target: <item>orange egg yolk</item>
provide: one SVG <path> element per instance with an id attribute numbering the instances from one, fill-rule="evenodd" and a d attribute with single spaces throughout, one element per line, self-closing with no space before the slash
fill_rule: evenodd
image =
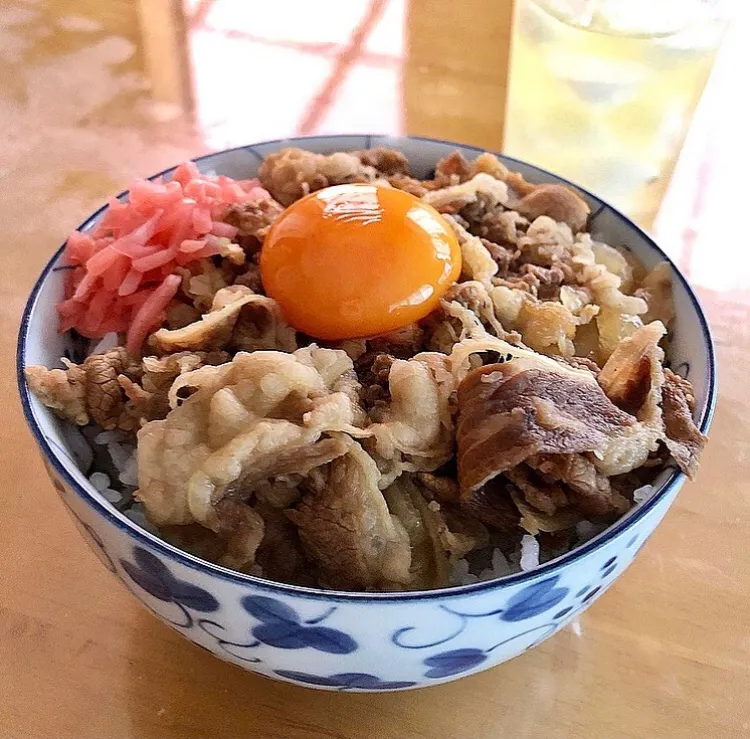
<path id="1" fill-rule="evenodd" d="M 287 208 L 274 223 L 264 243 L 260 258 L 261 277 L 267 294 L 278 302 L 287 320 L 297 329 L 315 338 L 337 340 L 372 336 L 388 332 L 421 319 L 433 310 L 447 289 L 459 276 L 461 269 L 461 252 L 453 230 L 436 210 L 411 194 L 395 189 L 365 184 L 350 184 L 326 188 L 304 197 Z"/>

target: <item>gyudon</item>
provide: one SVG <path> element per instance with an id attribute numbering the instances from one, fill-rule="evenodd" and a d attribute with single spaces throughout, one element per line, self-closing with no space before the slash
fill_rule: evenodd
<path id="1" fill-rule="evenodd" d="M 94 450 L 89 479 L 117 506 L 176 545 L 231 568 L 283 582 L 347 590 L 393 590 L 444 587 L 528 568 L 571 549 L 627 512 L 670 460 L 693 477 L 705 440 L 693 422 L 695 400 L 690 383 L 665 367 L 665 344 L 674 317 L 668 264 L 647 271 L 625 247 L 602 244 L 586 232 L 589 207 L 575 191 L 558 185 L 532 185 L 488 153 L 469 162 L 456 152 L 439 162 L 431 179 L 414 178 L 402 153 L 384 149 L 324 155 L 288 148 L 265 157 L 256 181 L 201 175 L 193 164 L 181 165 L 170 182 L 135 182 L 127 204 L 115 201 L 92 232 L 71 234 L 65 252 L 69 285 L 59 308 L 60 326 L 83 351 L 76 362 L 63 359 L 64 368 L 26 367 L 27 383 L 42 402 L 73 425 Z"/>

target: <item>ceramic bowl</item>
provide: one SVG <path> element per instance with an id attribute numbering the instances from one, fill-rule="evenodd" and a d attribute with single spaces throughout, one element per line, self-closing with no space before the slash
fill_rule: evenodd
<path id="1" fill-rule="evenodd" d="M 60 249 L 42 272 L 26 307 L 18 344 L 19 389 L 26 417 L 55 486 L 83 536 L 106 568 L 149 610 L 188 639 L 228 661 L 265 676 L 323 689 L 353 691 L 388 691 L 435 685 L 495 666 L 543 642 L 593 603 L 626 569 L 662 519 L 685 479 L 675 468 L 663 471 L 654 494 L 593 540 L 535 570 L 475 584 L 432 591 L 376 594 L 328 592 L 276 583 L 224 569 L 172 547 L 116 511 L 88 481 L 77 451 L 61 423 L 30 394 L 21 373 L 25 364 L 59 365 L 59 358 L 71 349 L 66 338 L 57 334 L 55 306 L 63 291 Z M 418 176 L 426 176 L 440 158 L 457 148 L 472 159 L 480 150 L 447 142 L 418 138 L 366 136 L 330 136 L 269 142 L 216 153 L 197 160 L 200 169 L 241 178 L 253 177 L 264 155 L 291 144 L 322 153 L 383 145 L 404 151 Z M 676 319 L 669 360 L 673 369 L 690 379 L 696 391 L 698 425 L 706 433 L 716 394 L 714 354 L 706 319 L 695 295 L 679 271 L 673 267 Z M 585 193 L 591 207 L 591 232 L 608 243 L 627 245 L 647 267 L 667 258 L 651 239 L 624 216 L 594 196 Z M 532 166 L 505 157 L 506 164 L 533 182 L 557 182 L 561 179 Z M 80 227 L 89 229 L 102 214 L 102 208 Z"/>

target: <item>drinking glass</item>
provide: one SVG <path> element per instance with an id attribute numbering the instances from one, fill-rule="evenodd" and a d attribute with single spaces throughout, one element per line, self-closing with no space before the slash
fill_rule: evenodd
<path id="1" fill-rule="evenodd" d="M 551 170 L 601 195 L 647 227 L 656 213 L 711 69 L 729 18 L 731 3 L 718 0 L 517 0 L 504 147 L 507 153 Z"/>

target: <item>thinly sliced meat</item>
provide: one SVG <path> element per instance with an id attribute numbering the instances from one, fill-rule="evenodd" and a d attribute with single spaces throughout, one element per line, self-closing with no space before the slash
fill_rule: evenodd
<path id="1" fill-rule="evenodd" d="M 256 562 L 260 567 L 262 576 L 276 581 L 304 585 L 314 585 L 314 580 L 295 526 L 280 509 L 265 503 L 254 507 L 264 521 L 264 535 L 256 555 Z"/>
<path id="2" fill-rule="evenodd" d="M 514 209 L 524 216 L 531 220 L 543 215 L 549 217 L 558 222 L 566 223 L 574 234 L 585 228 L 590 211 L 588 204 L 570 188 L 556 184 L 542 184 L 535 187 L 516 204 Z"/>
<path id="3" fill-rule="evenodd" d="M 546 483 L 539 479 L 534 479 L 534 475 L 527 465 L 521 464 L 506 472 L 505 477 L 511 481 L 521 492 L 528 503 L 534 508 L 550 516 L 554 515 L 558 510 L 568 507 L 569 502 L 565 493 L 559 486 L 552 483 Z"/>
<path id="4" fill-rule="evenodd" d="M 462 500 L 462 506 L 482 523 L 491 529 L 505 533 L 515 532 L 519 524 L 519 509 L 515 506 L 509 494 L 510 485 L 504 478 L 494 477 Z M 524 498 L 519 493 L 520 499 Z"/>
<path id="5" fill-rule="evenodd" d="M 480 281 L 465 281 L 453 285 L 447 292 L 444 299 L 457 302 L 470 310 L 486 324 L 490 327 L 496 336 L 501 337 L 506 336 L 505 326 L 497 318 L 491 295 Z"/>
<path id="6" fill-rule="evenodd" d="M 242 488 L 252 489 L 253 484 L 275 476 L 294 474 L 306 475 L 314 468 L 327 463 L 345 453 L 348 443 L 342 438 L 325 438 L 318 440 L 319 434 L 315 429 L 302 428 L 288 421 L 277 419 L 266 419 L 253 425 L 250 430 L 237 436 L 206 458 L 197 471 L 190 478 L 188 496 L 190 510 L 195 519 L 211 527 L 212 510 L 221 499 Z"/>
<path id="7" fill-rule="evenodd" d="M 368 350 L 377 354 L 386 354 L 395 358 L 406 359 L 412 358 L 421 351 L 423 346 L 424 332 L 417 324 L 409 324 L 393 331 L 367 340 L 367 346 Z"/>
<path id="8" fill-rule="evenodd" d="M 442 188 L 462 183 L 471 178 L 474 173 L 473 163 L 470 162 L 457 150 L 439 160 L 435 167 L 435 183 Z"/>
<path id="9" fill-rule="evenodd" d="M 342 589 L 361 590 L 386 587 L 395 583 L 406 585 L 410 580 L 411 551 L 408 536 L 402 524 L 390 514 L 379 485 L 380 474 L 374 460 L 355 442 L 347 454 L 331 463 L 329 476 L 317 489 L 308 494 L 297 508 L 287 512 L 288 517 L 298 526 L 299 534 L 307 553 L 320 567 L 323 580 L 331 586 Z"/>
<path id="10" fill-rule="evenodd" d="M 357 416 L 351 396 L 342 390 L 354 368 L 344 352 L 310 347 L 292 354 L 277 352 L 238 353 L 231 362 L 218 366 L 204 366 L 175 377 L 169 395 L 172 408 L 164 420 L 147 423 L 139 432 L 138 455 L 139 489 L 137 495 L 155 525 L 199 523 L 217 533 L 227 544 L 227 563 L 243 569 L 253 565 L 253 556 L 263 534 L 262 522 L 247 504 L 253 500 L 256 488 L 268 490 L 275 480 L 306 476 L 345 453 L 353 442 L 337 430 L 360 432 L 350 424 Z M 186 390 L 190 397 L 181 402 Z"/>
<path id="11" fill-rule="evenodd" d="M 470 372 L 458 388 L 459 419 L 457 432 L 459 479 L 463 497 L 469 497 L 490 479 L 516 466 L 536 453 L 573 453 L 602 451 L 637 425 L 636 419 L 619 409 L 608 399 L 591 374 L 547 359 L 540 361 L 532 356 L 515 356 L 505 363 L 484 366 Z"/>
<path id="12" fill-rule="evenodd" d="M 236 350 L 241 351 L 276 350 L 292 352 L 297 348 L 297 331 L 287 323 L 277 302 L 271 298 L 261 295 L 255 295 L 252 299 L 244 303 L 238 317 L 231 336 L 231 346 Z"/>
<path id="13" fill-rule="evenodd" d="M 139 362 L 129 354 L 125 348 L 119 346 L 103 353 L 90 355 L 80 366 L 65 360 L 67 370 L 54 369 L 38 366 L 30 366 L 25 369 L 25 374 L 30 387 L 43 403 L 54 410 L 58 415 L 79 425 L 84 425 L 92 421 L 105 429 L 119 429 L 132 431 L 138 428 L 140 419 L 138 409 L 131 404 L 119 381 L 120 377 L 137 382 L 144 372 Z"/>
<path id="14" fill-rule="evenodd" d="M 224 216 L 224 220 L 238 230 L 237 236 L 243 246 L 250 252 L 257 251 L 260 247 L 274 222 L 283 211 L 283 207 L 271 197 L 265 197 L 249 202 L 231 205 Z"/>
<path id="15" fill-rule="evenodd" d="M 148 423 L 139 430 L 137 451 L 139 491 L 135 494 L 146 510 L 149 520 L 158 526 L 171 525 L 183 525 L 196 522 L 188 504 L 187 491 L 191 474 L 211 453 L 204 421 L 206 404 L 192 401 L 171 412 L 165 420 L 159 420 Z"/>
<path id="16" fill-rule="evenodd" d="M 244 306 L 262 297 L 252 294 L 249 288 L 245 288 L 245 294 L 233 293 L 233 300 L 225 303 L 221 302 L 219 308 L 203 315 L 200 320 L 179 329 L 160 329 L 151 336 L 149 343 L 159 353 L 169 353 L 179 351 L 207 351 L 219 349 L 228 344 L 241 311 Z M 236 288 L 225 288 L 217 293 L 217 297 L 225 290 L 236 290 Z"/>
<path id="17" fill-rule="evenodd" d="M 226 347 L 241 351 L 280 350 L 291 352 L 297 348 L 296 333 L 285 321 L 277 303 L 271 298 L 253 293 L 251 289 L 243 285 L 233 285 L 216 291 L 210 311 L 196 321 L 178 329 L 161 329 L 151 336 L 150 344 L 158 352 L 164 354 L 179 351 L 209 351 Z"/>
<path id="18" fill-rule="evenodd" d="M 489 251 L 480 238 L 468 232 L 459 221 L 451 216 L 445 216 L 456 233 L 461 250 L 462 258 L 462 280 L 475 280 L 488 286 L 490 280 L 498 271 L 499 267 Z"/>
<path id="19" fill-rule="evenodd" d="M 450 397 L 453 390 L 453 381 L 444 355 L 435 353 L 422 353 L 410 360 L 395 360 L 391 363 L 388 375 L 389 402 L 383 406 L 379 421 L 365 429 L 373 439 L 367 446 L 376 457 L 385 474 L 382 482 L 386 487 L 403 471 L 433 471 L 449 460 L 453 452 L 453 423 L 450 405 Z"/>
<path id="20" fill-rule="evenodd" d="M 415 483 L 412 475 L 404 474 L 383 492 L 390 510 L 402 523 L 409 536 L 412 551 L 410 589 L 422 589 L 448 586 L 455 563 L 475 547 L 477 540 L 477 533 L 467 530 L 452 531 L 441 506 L 435 501 L 427 501 Z M 454 517 L 452 521 L 459 530 L 462 521 Z"/>
<path id="21" fill-rule="evenodd" d="M 453 476 L 439 475 L 432 473 L 426 472 L 415 475 L 417 480 L 428 492 L 430 496 L 439 502 L 443 503 L 454 504 L 459 502 L 459 491 L 457 482 Z"/>
<path id="22" fill-rule="evenodd" d="M 39 365 L 34 365 L 24 368 L 25 377 L 30 389 L 43 404 L 54 411 L 58 416 L 75 424 L 83 426 L 89 422 L 89 415 L 87 407 L 87 390 L 86 371 L 76 364 L 66 369 L 52 369 Z"/>
<path id="23" fill-rule="evenodd" d="M 319 154 L 295 148 L 284 148 L 265 157 L 258 174 L 263 185 L 282 205 L 287 206 L 304 195 L 332 185 L 356 182 L 368 182 L 374 180 L 377 174 L 373 167 L 365 165 L 355 154 L 344 152 L 336 152 L 329 155 Z"/>
<path id="24" fill-rule="evenodd" d="M 608 477 L 600 473 L 592 462 L 583 455 L 551 454 L 531 457 L 525 463 L 547 479 L 564 484 L 570 504 L 588 516 L 599 516 L 614 512 L 622 513 L 628 510 L 629 502 L 612 488 Z"/>
<path id="25" fill-rule="evenodd" d="M 521 517 L 519 524 L 525 531 L 534 536 L 541 532 L 552 533 L 568 529 L 576 525 L 582 518 L 581 514 L 572 508 L 565 508 L 558 511 L 553 515 L 548 515 L 534 508 L 527 503 L 520 491 L 511 491 L 511 498 Z"/>
<path id="26" fill-rule="evenodd" d="M 170 388 L 177 377 L 207 365 L 218 365 L 228 361 L 228 355 L 223 352 L 179 352 L 159 358 L 152 356 L 142 358 L 143 376 L 139 384 L 134 382 L 127 376 L 122 374 L 117 377 L 118 382 L 131 404 L 135 417 L 139 419 L 141 424 L 150 421 L 164 419 L 170 410 L 169 395 Z"/>
<path id="27" fill-rule="evenodd" d="M 656 321 L 640 328 L 631 335 L 620 341 L 600 372 L 597 379 L 609 399 L 619 407 L 630 413 L 640 415 L 640 411 L 646 404 L 652 390 L 659 391 L 662 383 L 662 364 L 665 354 L 658 344 L 667 331 L 661 322 Z"/>
<path id="28" fill-rule="evenodd" d="M 363 165 L 374 168 L 378 174 L 387 176 L 400 175 L 410 176 L 410 171 L 407 157 L 400 151 L 383 147 L 378 147 L 371 149 L 367 149 L 353 152 L 359 159 Z"/>
<path id="29" fill-rule="evenodd" d="M 694 401 L 690 384 L 669 370 L 664 369 L 664 384 L 662 388 L 662 409 L 666 432 L 665 444 L 678 465 L 692 480 L 695 476 L 700 456 L 708 438 L 700 432 L 693 419 L 692 408 Z"/>
<path id="30" fill-rule="evenodd" d="M 456 213 L 467 205 L 476 202 L 481 196 L 487 200 L 490 207 L 500 204 L 505 204 L 508 200 L 508 189 L 505 183 L 485 173 L 478 173 L 471 179 L 460 184 L 451 185 L 442 189 L 427 192 L 422 199 L 440 211 L 445 212 Z"/>
<path id="31" fill-rule="evenodd" d="M 228 497 L 221 500 L 213 507 L 209 527 L 222 539 L 226 541 L 227 549 L 218 562 L 229 568 L 240 569 L 254 562 L 256 552 L 264 536 L 264 522 L 261 516 L 244 501 Z M 205 526 L 209 522 L 203 522 Z"/>

